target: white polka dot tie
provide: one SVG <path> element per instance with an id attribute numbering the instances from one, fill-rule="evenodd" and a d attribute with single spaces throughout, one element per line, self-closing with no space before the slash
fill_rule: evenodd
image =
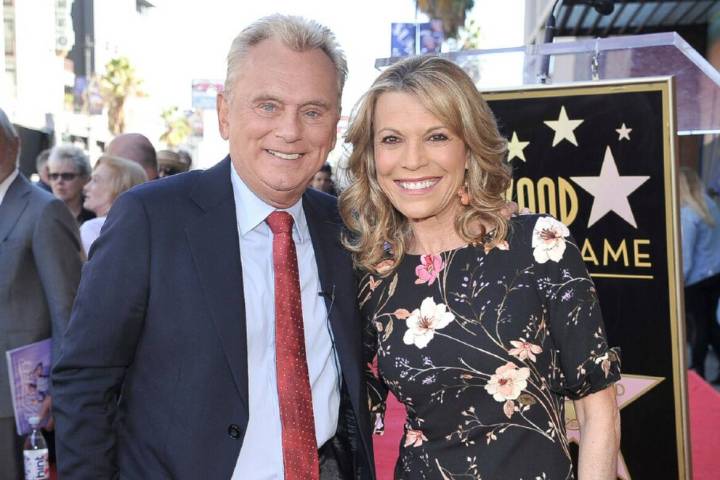
<path id="1" fill-rule="evenodd" d="M 273 252 L 275 299 L 275 338 L 277 383 L 282 431 L 283 456 L 285 475 L 285 480 L 319 480 L 319 463 L 314 424 L 314 420 L 305 346 L 297 256 L 292 234 L 293 218 L 289 213 L 282 211 L 275 211 L 268 216 L 266 220 L 273 233 Z"/>

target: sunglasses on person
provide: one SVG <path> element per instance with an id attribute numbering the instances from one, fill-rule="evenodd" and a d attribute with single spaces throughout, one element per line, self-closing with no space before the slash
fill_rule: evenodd
<path id="1" fill-rule="evenodd" d="M 181 170 L 173 167 L 166 166 L 162 166 L 158 168 L 158 172 L 161 173 L 166 176 L 174 175 L 182 172 Z"/>
<path id="2" fill-rule="evenodd" d="M 64 172 L 62 173 L 50 173 L 48 176 L 51 181 L 59 181 L 57 180 L 61 179 L 64 181 L 68 181 L 68 182 L 73 180 L 80 176 L 80 173 Z"/>

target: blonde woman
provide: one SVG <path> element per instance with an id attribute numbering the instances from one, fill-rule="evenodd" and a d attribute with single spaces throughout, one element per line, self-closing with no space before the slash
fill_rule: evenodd
<path id="1" fill-rule="evenodd" d="M 120 194 L 136 185 L 146 182 L 148 179 L 144 169 L 134 162 L 118 157 L 103 155 L 98 159 L 91 176 L 90 180 L 84 188 L 85 199 L 83 207 L 97 214 L 97 218 L 85 222 L 80 229 L 81 238 L 86 255 L 87 255 L 93 242 L 98 238 L 107 215 L 113 203 Z"/>
<path id="2" fill-rule="evenodd" d="M 354 147 L 348 163 L 352 184 L 340 197 L 341 214 L 351 233 L 344 241 L 363 273 L 358 298 L 367 324 L 366 361 L 377 356 L 379 378 L 370 377 L 371 405 L 379 431 L 388 388 L 406 406 L 407 418 L 394 478 L 411 479 L 487 478 L 492 479 L 573 478 L 573 469 L 565 427 L 564 400 L 573 399 L 581 430 L 579 478 L 614 479 L 619 441 L 619 418 L 613 383 L 619 379 L 619 357 L 607 344 L 595 290 L 574 240 L 565 226 L 550 216 L 524 215 L 506 219 L 503 196 L 511 179 L 505 163 L 506 141 L 500 136 L 493 115 L 469 77 L 452 62 L 432 56 L 399 61 L 381 74 L 357 107 L 346 138 Z"/>
<path id="3" fill-rule="evenodd" d="M 693 333 L 691 337 L 691 368 L 705 378 L 705 362 L 708 348 L 711 344 L 716 355 L 720 354 L 720 328 L 716 321 L 716 309 L 720 295 L 720 208 L 706 193 L 698 174 L 688 167 L 681 167 L 679 173 L 679 190 L 681 210 L 681 223 L 683 266 L 685 285 L 685 299 L 686 311 L 692 318 Z M 712 381 L 720 384 L 720 376 Z"/>

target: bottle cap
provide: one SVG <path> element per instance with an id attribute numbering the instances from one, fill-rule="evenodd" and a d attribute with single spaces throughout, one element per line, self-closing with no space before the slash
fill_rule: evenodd
<path id="1" fill-rule="evenodd" d="M 38 426 L 40 422 L 40 418 L 39 417 L 34 415 L 35 416 L 30 416 L 28 419 L 28 423 L 33 427 L 34 427 Z"/>

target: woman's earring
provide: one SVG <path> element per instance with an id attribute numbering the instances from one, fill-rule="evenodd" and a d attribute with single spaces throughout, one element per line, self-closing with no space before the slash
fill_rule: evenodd
<path id="1" fill-rule="evenodd" d="M 457 194 L 459 198 L 462 205 L 467 206 L 470 204 L 470 198 L 467 187 L 467 183 L 459 188 Z"/>

